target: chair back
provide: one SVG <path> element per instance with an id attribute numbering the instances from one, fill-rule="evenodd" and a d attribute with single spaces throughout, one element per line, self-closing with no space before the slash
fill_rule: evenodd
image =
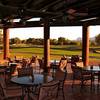
<path id="1" fill-rule="evenodd" d="M 0 77 L 0 83 L 4 89 L 5 87 L 6 89 L 6 83 L 4 78 L 2 77 Z"/>
<path id="2" fill-rule="evenodd" d="M 30 62 L 31 63 L 35 63 L 36 59 L 36 57 L 34 56 L 32 56 Z"/>
<path id="3" fill-rule="evenodd" d="M 4 99 L 6 96 L 6 87 L 4 81 L 0 79 L 0 100 L 4 100 Z"/>
<path id="4" fill-rule="evenodd" d="M 71 60 L 71 62 L 78 62 L 80 59 L 78 55 L 72 55 Z"/>
<path id="5" fill-rule="evenodd" d="M 84 65 L 83 61 L 78 61 L 80 62 L 76 62 L 76 66 L 80 67 L 84 67 Z"/>
<path id="6" fill-rule="evenodd" d="M 73 74 L 73 78 L 76 79 L 80 79 L 82 76 L 82 68 L 77 66 L 76 67 L 76 63 L 71 63 L 71 67 Z"/>
<path id="7" fill-rule="evenodd" d="M 40 89 L 39 96 L 38 100 L 57 100 L 58 91 L 59 85 L 59 81 L 53 81 L 48 83 L 47 83 L 43 85 L 42 86 Z"/>
<path id="8" fill-rule="evenodd" d="M 61 59 L 59 63 L 59 68 L 63 70 L 63 69 L 67 67 L 67 59 Z"/>
<path id="9" fill-rule="evenodd" d="M 13 63 L 9 63 L 9 65 L 10 75 L 14 74 L 15 70 L 16 71 L 17 66 L 16 62 L 15 64 Z"/>
<path id="10" fill-rule="evenodd" d="M 0 100 L 3 100 L 4 96 L 4 92 L 2 87 L 0 83 Z"/>
<path id="11" fill-rule="evenodd" d="M 31 67 L 27 67 L 29 68 L 17 68 L 18 72 L 18 76 L 20 77 L 25 76 L 33 76 L 33 68 Z"/>
<path id="12" fill-rule="evenodd" d="M 43 59 L 38 59 L 39 65 L 41 69 L 42 67 L 42 70 L 44 66 L 44 62 Z"/>
<path id="13" fill-rule="evenodd" d="M 30 58 L 30 63 L 36 63 L 34 64 L 38 63 L 38 56 L 32 56 L 31 60 Z"/>
<path id="14" fill-rule="evenodd" d="M 60 88 L 63 88 L 64 86 L 65 81 L 67 76 L 67 70 L 62 71 L 61 69 L 57 69 L 57 70 L 54 77 L 55 80 L 59 80 L 60 82 Z"/>
<path id="15" fill-rule="evenodd" d="M 30 60 L 25 58 L 23 58 L 21 63 L 23 68 L 28 67 L 30 67 Z"/>
<path id="16" fill-rule="evenodd" d="M 30 61 L 30 66 L 34 68 L 32 69 L 39 69 L 40 67 L 40 61 L 39 63 L 40 58 L 39 60 L 37 56 L 32 56 L 31 60 Z"/>
<path id="17" fill-rule="evenodd" d="M 67 74 L 67 70 L 65 70 L 57 69 L 55 73 L 54 79 L 55 77 L 56 80 L 60 80 L 64 81 L 66 78 Z"/>

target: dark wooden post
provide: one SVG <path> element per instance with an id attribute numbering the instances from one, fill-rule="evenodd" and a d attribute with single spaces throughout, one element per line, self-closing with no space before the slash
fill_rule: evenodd
<path id="1" fill-rule="evenodd" d="M 50 30 L 49 23 L 48 19 L 44 19 L 44 72 L 48 72 L 48 68 L 50 65 L 50 38 L 49 40 L 50 36 Z"/>
<path id="2" fill-rule="evenodd" d="M 3 30 L 3 42 L 4 46 L 3 44 L 4 48 L 4 54 L 3 58 L 6 59 L 8 56 L 9 58 L 9 29 L 5 28 Z"/>
<path id="3" fill-rule="evenodd" d="M 89 28 L 88 23 L 84 23 L 83 25 L 83 29 L 82 40 L 82 59 L 84 63 L 84 64 L 86 67 L 89 63 Z"/>

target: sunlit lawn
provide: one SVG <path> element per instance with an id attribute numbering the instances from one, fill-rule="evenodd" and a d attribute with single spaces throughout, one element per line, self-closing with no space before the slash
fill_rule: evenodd
<path id="1" fill-rule="evenodd" d="M 81 48 L 82 47 L 68 46 L 51 46 L 50 53 L 50 58 L 53 59 L 61 59 L 59 58 L 63 55 L 71 56 L 72 55 L 80 55 L 81 56 L 82 55 Z M 23 57 L 29 58 L 33 55 L 38 55 L 40 58 L 43 57 L 43 47 L 36 46 L 34 47 L 28 47 L 24 48 L 26 47 L 22 48 L 24 47 L 10 49 L 10 56 L 12 59 L 15 55 L 16 56 L 19 58 L 25 58 Z M 90 52 L 89 56 L 92 57 L 89 59 L 99 60 L 100 58 L 100 53 L 94 53 Z M 1 52 L 0 56 L 2 54 Z"/>
<path id="2" fill-rule="evenodd" d="M 81 57 L 82 53 L 80 47 L 76 47 L 72 46 L 74 47 L 70 46 L 51 46 L 50 52 L 51 58 L 52 59 L 61 59 L 59 58 L 63 55 L 69 55 L 67 56 L 76 55 L 80 55 Z M 33 47 L 29 48 L 23 48 L 11 49 L 10 52 L 11 50 L 11 55 L 12 57 L 17 55 L 17 56 L 21 57 L 19 56 L 24 57 L 31 57 L 33 55 L 38 55 L 39 57 L 43 57 L 43 47 Z M 96 53 L 94 53 L 90 52 L 89 56 L 92 56 L 93 59 L 93 56 L 95 60 L 96 58 L 94 57 L 100 57 L 100 54 Z"/>

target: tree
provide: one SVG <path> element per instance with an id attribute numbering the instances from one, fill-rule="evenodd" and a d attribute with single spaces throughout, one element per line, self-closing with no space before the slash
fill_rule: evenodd
<path id="1" fill-rule="evenodd" d="M 26 44 L 26 40 L 22 40 L 21 42 L 22 44 Z"/>
<path id="2" fill-rule="evenodd" d="M 27 44 L 32 44 L 32 42 L 33 38 L 28 38 L 26 41 Z"/>
<path id="3" fill-rule="evenodd" d="M 95 43 L 96 41 L 97 45 L 100 45 L 100 34 L 98 34 L 95 38 Z"/>
<path id="4" fill-rule="evenodd" d="M 35 39 L 35 44 L 38 45 L 43 45 L 43 39 L 39 38 L 37 39 Z"/>
<path id="5" fill-rule="evenodd" d="M 50 44 L 53 45 L 57 45 L 58 41 L 55 39 L 50 39 Z"/>
<path id="6" fill-rule="evenodd" d="M 59 37 L 58 40 L 58 44 L 63 45 L 65 43 L 66 39 L 63 37 Z"/>
<path id="7" fill-rule="evenodd" d="M 20 39 L 16 37 L 17 38 L 14 38 L 10 39 L 10 44 L 17 44 L 21 43 L 21 40 Z"/>

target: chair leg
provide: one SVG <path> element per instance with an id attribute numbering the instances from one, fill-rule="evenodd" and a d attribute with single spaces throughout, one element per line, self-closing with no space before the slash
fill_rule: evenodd
<path id="1" fill-rule="evenodd" d="M 60 91 L 62 92 L 61 96 L 62 94 L 63 100 L 65 100 L 64 89 L 62 88 L 57 90 L 61 90 L 59 91 L 58 91 L 57 96 L 57 98 Z"/>
<path id="2" fill-rule="evenodd" d="M 91 90 L 93 88 L 94 84 L 94 80 L 95 80 L 93 75 L 92 74 L 91 83 Z"/>
<path id="3" fill-rule="evenodd" d="M 72 86 L 71 86 L 73 89 L 75 81 L 73 78 Z"/>
<path id="4" fill-rule="evenodd" d="M 82 89 L 84 85 L 84 81 L 82 80 L 81 80 L 81 87 Z"/>
<path id="5" fill-rule="evenodd" d="M 65 100 L 64 89 L 62 87 L 62 90 L 63 100 Z"/>
<path id="6" fill-rule="evenodd" d="M 97 88 L 99 91 L 100 81 L 100 72 L 98 72 L 98 83 Z M 99 66 L 100 68 L 100 65 Z"/>
<path id="7" fill-rule="evenodd" d="M 24 100 L 24 96 L 19 97 L 22 99 L 19 100 Z"/>

